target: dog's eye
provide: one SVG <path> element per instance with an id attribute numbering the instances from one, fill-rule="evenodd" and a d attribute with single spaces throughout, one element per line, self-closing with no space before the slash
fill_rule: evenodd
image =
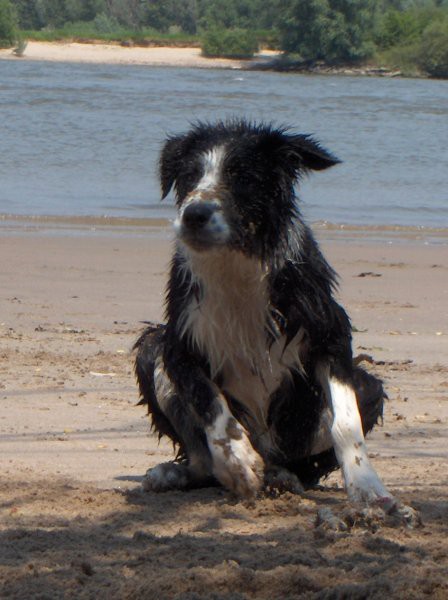
<path id="1" fill-rule="evenodd" d="M 225 175 L 231 179 L 233 179 L 237 177 L 238 173 L 236 166 L 231 165 L 233 166 L 227 166 L 225 169 Z"/>
<path id="2" fill-rule="evenodd" d="M 228 181 L 234 184 L 243 180 L 244 174 L 239 167 L 235 164 L 230 164 L 232 165 L 227 165 L 224 170 L 224 174 Z"/>
<path id="3" fill-rule="evenodd" d="M 201 171 L 197 168 L 198 169 L 189 170 L 182 173 L 179 179 L 182 183 L 182 186 L 190 191 L 199 180 L 201 176 Z"/>

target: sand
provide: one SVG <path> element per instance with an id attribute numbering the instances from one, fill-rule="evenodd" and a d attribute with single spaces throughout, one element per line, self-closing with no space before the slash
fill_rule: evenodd
<path id="1" fill-rule="evenodd" d="M 337 473 L 322 484 L 323 488 L 302 495 L 261 496 L 252 504 L 242 503 L 220 488 L 163 494 L 141 493 L 140 481 L 147 468 L 173 456 L 171 446 L 151 435 L 143 407 L 136 407 L 137 393 L 130 350 L 144 320 L 160 319 L 170 246 L 170 229 L 146 226 L 107 226 L 78 222 L 71 231 L 51 224 L 21 222 L 0 227 L 0 374 L 0 598 L 74 598 L 280 599 L 448 598 L 448 234 L 442 232 L 428 245 L 425 233 L 405 236 L 383 233 L 317 231 L 326 254 L 341 275 L 341 299 L 354 319 L 354 351 L 374 357 L 367 367 L 384 379 L 389 396 L 383 424 L 369 438 L 370 457 L 382 478 L 398 497 L 420 511 L 424 526 L 410 529 L 403 524 L 351 511 Z M 344 520 L 345 528 L 333 527 L 331 518 L 318 519 L 329 512 Z"/>
<path id="2" fill-rule="evenodd" d="M 66 42 L 39 42 L 29 41 L 26 47 L 23 57 L 16 57 L 11 49 L 0 49 L 0 59 L 30 61 L 47 61 L 114 64 L 185 67 L 208 68 L 227 68 L 240 69 L 250 64 L 262 62 L 269 60 L 278 55 L 278 52 L 264 50 L 252 60 L 239 60 L 202 57 L 200 48 L 194 47 L 150 47 L 146 48 L 134 46 L 127 47 L 116 44 L 101 44 Z"/>
<path id="3" fill-rule="evenodd" d="M 318 230 L 324 249 L 341 276 L 341 299 L 354 319 L 354 353 L 373 357 L 365 365 L 384 379 L 389 396 L 384 423 L 369 438 L 370 457 L 385 482 L 398 497 L 420 511 L 423 526 L 410 529 L 400 522 L 354 511 L 346 499 L 339 473 L 331 476 L 321 488 L 302 495 L 261 496 L 250 505 L 219 489 L 157 495 L 140 492 L 140 481 L 147 468 L 173 457 L 171 445 L 152 436 L 144 410 L 138 406 L 131 347 L 145 320 L 161 319 L 164 287 L 170 251 L 170 233 L 167 227 L 123 222 L 105 223 L 81 219 L 65 224 L 49 221 L 0 222 L 0 341 L 0 598 L 161 598 L 229 600 L 287 598 L 339 599 L 448 597 L 448 308 L 448 232 Z M 116 45 L 30 42 L 22 59 L 0 49 L 0 59 L 225 68 L 245 68 L 250 62 L 203 58 L 198 48 L 129 48 Z M 266 52 L 255 61 L 270 59 Z"/>

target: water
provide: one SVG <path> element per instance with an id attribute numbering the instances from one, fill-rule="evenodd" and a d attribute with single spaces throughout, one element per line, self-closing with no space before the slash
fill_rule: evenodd
<path id="1" fill-rule="evenodd" d="M 158 152 L 166 135 L 187 129 L 190 120 L 223 118 L 235 115 L 292 125 L 298 132 L 311 133 L 326 147 L 344 161 L 342 165 L 312 176 L 301 188 L 302 209 L 309 221 L 372 225 L 377 224 L 448 227 L 448 81 L 315 76 L 222 70 L 29 62 L 0 60 L 0 214 L 19 215 L 82 215 L 148 218 L 173 216 L 172 200 L 160 204 L 157 177 Z"/>

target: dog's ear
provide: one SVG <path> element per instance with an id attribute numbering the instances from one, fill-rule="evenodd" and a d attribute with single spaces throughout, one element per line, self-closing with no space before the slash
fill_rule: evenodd
<path id="1" fill-rule="evenodd" d="M 179 175 L 181 162 L 184 152 L 185 136 L 173 136 L 166 141 L 162 149 L 159 165 L 159 173 L 161 185 L 162 196 L 162 200 L 166 197 L 175 183 Z"/>
<path id="2" fill-rule="evenodd" d="M 286 144 L 283 149 L 286 154 L 286 159 L 294 170 L 297 176 L 309 170 L 323 170 L 341 162 L 341 161 L 334 156 L 308 135 L 286 135 Z"/>

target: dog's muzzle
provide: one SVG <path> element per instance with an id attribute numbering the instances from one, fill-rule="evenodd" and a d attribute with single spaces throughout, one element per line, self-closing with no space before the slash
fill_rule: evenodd
<path id="1" fill-rule="evenodd" d="M 230 229 L 222 210 L 220 203 L 216 201 L 208 201 L 192 199 L 181 210 L 179 216 L 175 222 L 175 227 L 178 237 L 187 245 L 196 250 L 205 250 L 217 246 L 221 246 L 227 243 L 230 235 Z"/>

